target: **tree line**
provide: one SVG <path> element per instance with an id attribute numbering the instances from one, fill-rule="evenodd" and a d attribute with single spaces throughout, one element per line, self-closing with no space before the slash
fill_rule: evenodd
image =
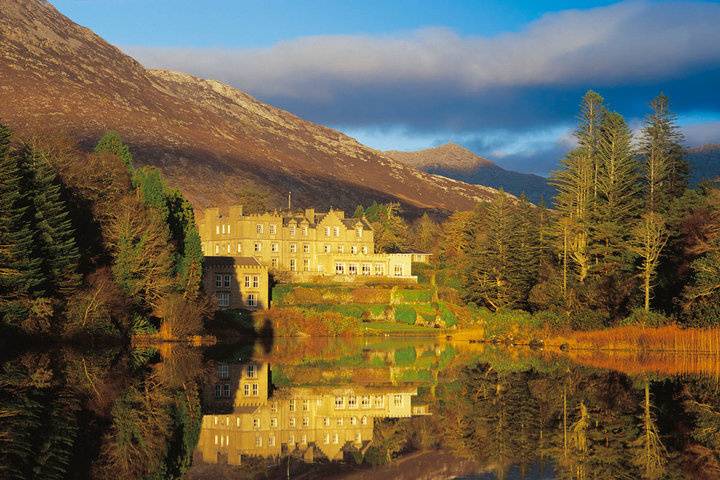
<path id="1" fill-rule="evenodd" d="M 399 204 L 374 204 L 368 208 L 358 207 L 356 216 L 365 215 L 374 227 L 378 251 L 391 252 L 416 250 L 435 253 L 435 269 L 448 279 L 447 285 L 460 289 L 466 301 L 494 311 L 518 309 L 542 313 L 561 325 L 577 328 L 597 328 L 625 323 L 662 324 L 673 320 L 693 326 L 715 325 L 720 321 L 719 295 L 720 285 L 720 189 L 709 181 L 692 190 L 688 186 L 689 167 L 684 157 L 683 138 L 666 96 L 661 94 L 650 102 L 650 110 L 638 133 L 633 132 L 621 114 L 610 110 L 599 93 L 588 91 L 582 99 L 575 136 L 576 146 L 562 159 L 560 167 L 549 179 L 558 192 L 549 204 L 532 205 L 525 197 L 516 198 L 503 192 L 469 212 L 456 212 L 440 223 L 426 215 L 409 224 L 401 218 Z"/>
<path id="2" fill-rule="evenodd" d="M 62 138 L 17 139 L 7 126 L 0 125 L 0 305 L 3 326 L 25 333 L 61 336 L 81 334 L 128 335 L 133 331 L 160 328 L 167 335 L 184 335 L 199 330 L 208 305 L 200 290 L 202 255 L 192 207 L 179 191 L 168 187 L 159 171 L 151 167 L 135 168 L 131 152 L 116 132 L 105 133 L 91 153 L 83 153 L 71 142 Z"/>

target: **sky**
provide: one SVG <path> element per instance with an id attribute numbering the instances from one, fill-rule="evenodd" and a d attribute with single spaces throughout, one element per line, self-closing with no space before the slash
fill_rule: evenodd
<path id="1" fill-rule="evenodd" d="M 416 150 L 456 141 L 505 168 L 547 176 L 574 143 L 573 134 L 581 95 L 590 88 L 604 96 L 608 107 L 623 114 L 633 129 L 640 129 L 651 99 L 661 91 L 668 95 L 689 146 L 720 142 L 720 1 L 632 1 L 384 0 L 151 0 L 51 0 L 58 9 L 74 21 L 89 28 L 148 67 L 173 69 L 225 82 L 306 119 L 338 129 L 377 149 Z"/>

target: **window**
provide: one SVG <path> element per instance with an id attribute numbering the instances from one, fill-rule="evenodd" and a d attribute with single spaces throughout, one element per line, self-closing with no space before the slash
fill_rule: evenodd
<path id="1" fill-rule="evenodd" d="M 244 282 L 245 288 L 249 288 L 250 286 L 250 276 L 246 275 L 244 278 Z"/>
<path id="2" fill-rule="evenodd" d="M 303 427 L 309 427 L 309 418 L 307 417 L 303 417 L 302 423 L 303 425 Z"/>
<path id="3" fill-rule="evenodd" d="M 277 243 L 272 243 L 271 246 L 271 251 L 274 252 L 278 252 L 279 250 L 279 244 Z"/>
<path id="4" fill-rule="evenodd" d="M 361 432 L 356 432 L 355 437 L 355 442 L 358 443 L 362 443 L 362 437 Z"/>
<path id="5" fill-rule="evenodd" d="M 331 245 L 325 244 L 324 247 L 324 253 L 330 253 L 331 251 Z"/>
<path id="6" fill-rule="evenodd" d="M 362 416 L 361 419 L 361 425 L 367 425 L 367 422 L 368 420 L 366 416 Z"/>
<path id="7" fill-rule="evenodd" d="M 256 227 L 256 233 L 258 234 L 262 234 L 264 229 L 262 224 L 257 224 Z"/>
<path id="8" fill-rule="evenodd" d="M 344 245 L 338 245 L 338 248 L 337 246 L 338 253 L 344 253 Z"/>
<path id="9" fill-rule="evenodd" d="M 278 405 L 277 402 L 272 402 L 271 407 L 271 413 L 277 413 L 278 409 Z"/>
<path id="10" fill-rule="evenodd" d="M 220 384 L 216 384 L 215 387 L 215 397 L 216 399 L 220 399 L 222 394 L 222 389 L 221 391 L 222 386 Z"/>
<path id="11" fill-rule="evenodd" d="M 241 426 L 241 421 L 240 417 L 236 417 L 236 427 L 240 428 L 239 427 Z"/>
<path id="12" fill-rule="evenodd" d="M 294 445 L 295 443 L 295 439 L 294 434 L 290 434 L 288 438 L 288 442 L 290 445 Z"/>
<path id="13" fill-rule="evenodd" d="M 350 422 L 352 426 L 357 425 L 357 417 L 353 416 L 352 418 L 351 416 Z"/>
<path id="14" fill-rule="evenodd" d="M 291 225 L 289 229 L 290 232 L 290 236 L 295 236 L 296 234 L 296 227 L 295 225 Z"/>
<path id="15" fill-rule="evenodd" d="M 357 247 L 356 245 L 352 245 L 351 248 L 351 254 L 357 254 Z"/>
<path id="16" fill-rule="evenodd" d="M 230 229 L 231 225 L 229 223 L 227 226 L 227 233 L 230 234 Z"/>
<path id="17" fill-rule="evenodd" d="M 323 423 L 325 427 L 329 427 L 331 422 L 329 417 L 325 417 Z"/>
<path id="18" fill-rule="evenodd" d="M 348 399 L 348 408 L 356 408 L 357 406 L 357 400 L 356 396 L 350 396 Z"/>
<path id="19" fill-rule="evenodd" d="M 242 252 L 242 248 L 241 243 L 237 243 L 237 252 L 240 253 Z"/>
<path id="20" fill-rule="evenodd" d="M 268 438 L 268 446 L 272 446 L 271 447 L 275 446 L 275 437 L 274 435 L 270 435 Z"/>
<path id="21" fill-rule="evenodd" d="M 222 234 L 225 234 L 225 224 L 223 224 L 221 228 Z"/>
<path id="22" fill-rule="evenodd" d="M 394 270 L 394 274 L 396 277 L 400 277 L 403 276 L 403 269 L 402 265 L 395 265 Z"/>
<path id="23" fill-rule="evenodd" d="M 305 399 L 306 400 L 303 400 L 302 409 L 305 413 L 306 412 L 310 410 L 310 404 L 309 400 Z"/>
<path id="24" fill-rule="evenodd" d="M 335 267 L 335 271 L 336 275 L 344 275 L 344 264 L 340 263 L 336 263 Z"/>
<path id="25" fill-rule="evenodd" d="M 362 253 L 366 255 L 368 254 L 368 247 L 366 246 L 362 246 Z"/>
<path id="26" fill-rule="evenodd" d="M 257 383 L 253 383 L 255 384 L 252 384 L 252 395 L 256 397 L 259 395 L 259 387 Z"/>
<path id="27" fill-rule="evenodd" d="M 272 258 L 271 261 L 271 265 L 273 268 L 277 268 L 278 266 L 278 258 Z"/>
<path id="28" fill-rule="evenodd" d="M 302 229 L 302 235 L 306 237 L 307 235 L 308 237 L 308 228 L 307 226 L 303 226 Z"/>
<path id="29" fill-rule="evenodd" d="M 219 252 L 220 248 L 218 244 L 216 244 L 215 247 L 215 253 L 216 255 L 220 253 Z"/>
<path id="30" fill-rule="evenodd" d="M 297 251 L 297 244 L 293 243 L 291 243 L 290 246 L 290 252 L 292 253 L 296 253 Z"/>
<path id="31" fill-rule="evenodd" d="M 398 407 L 403 405 L 403 400 L 402 395 L 396 394 L 394 396 L 394 406 Z"/>
<path id="32" fill-rule="evenodd" d="M 345 407 L 344 401 L 344 397 L 336 396 L 335 399 L 335 409 L 344 409 Z"/>
<path id="33" fill-rule="evenodd" d="M 275 224 L 270 224 L 269 227 L 269 232 L 271 235 L 275 235 L 277 231 L 276 226 Z"/>
<path id="34" fill-rule="evenodd" d="M 222 379 L 230 378 L 229 377 L 229 366 L 226 364 L 220 364 L 218 367 L 218 377 Z"/>
<path id="35" fill-rule="evenodd" d="M 277 428 L 278 424 L 278 420 L 277 417 L 272 417 L 270 420 L 270 426 L 273 428 Z"/>
<path id="36" fill-rule="evenodd" d="M 218 234 L 219 236 L 220 232 L 220 226 L 218 225 L 216 225 L 216 234 Z"/>
<path id="37" fill-rule="evenodd" d="M 310 271 L 310 259 L 306 259 L 303 259 L 303 270 L 307 272 L 308 271 Z"/>
<path id="38" fill-rule="evenodd" d="M 329 226 L 327 227 L 325 227 L 325 236 L 328 237 L 331 235 L 331 230 Z"/>
<path id="39" fill-rule="evenodd" d="M 229 307 L 230 305 L 230 293 L 228 292 L 217 292 L 216 295 L 217 300 L 219 308 L 220 307 Z"/>
<path id="40" fill-rule="evenodd" d="M 262 244 L 258 242 L 257 241 L 254 245 L 254 251 L 257 252 L 261 252 L 262 250 Z"/>
<path id="41" fill-rule="evenodd" d="M 224 275 L 224 286 L 225 288 L 229 288 L 231 284 L 231 276 L 229 275 Z"/>
<path id="42" fill-rule="evenodd" d="M 246 367 L 247 377 L 250 378 L 256 378 L 257 372 L 256 367 L 254 364 L 250 364 Z"/>
<path id="43" fill-rule="evenodd" d="M 363 230 L 362 226 L 358 226 L 355 231 L 356 233 L 356 237 L 358 238 L 362 238 Z"/>
<path id="44" fill-rule="evenodd" d="M 229 242 L 227 245 L 227 253 L 230 254 L 231 252 L 231 245 Z"/>
<path id="45" fill-rule="evenodd" d="M 336 225 L 333 229 L 335 238 L 340 236 L 340 228 L 337 226 Z"/>
<path id="46" fill-rule="evenodd" d="M 336 421 L 337 426 L 343 426 L 344 422 L 344 421 L 343 417 L 338 417 Z"/>
<path id="47" fill-rule="evenodd" d="M 289 411 L 291 412 L 295 412 L 296 410 L 296 400 L 292 399 L 289 403 Z"/>
<path id="48" fill-rule="evenodd" d="M 305 434 L 303 434 L 301 438 L 301 444 L 303 445 L 307 445 L 307 435 Z"/>
<path id="49" fill-rule="evenodd" d="M 296 259 L 292 258 L 291 260 L 290 258 L 290 270 L 292 271 L 296 271 L 297 269 L 296 263 Z"/>
<path id="50" fill-rule="evenodd" d="M 250 396 L 250 385 L 248 384 L 244 384 L 243 387 L 243 392 L 244 396 Z"/>
<path id="51" fill-rule="evenodd" d="M 255 446 L 258 447 L 262 447 L 262 437 L 259 435 L 256 436 Z"/>
<path id="52" fill-rule="evenodd" d="M 339 437 L 338 433 L 334 433 L 333 438 L 333 442 L 334 444 L 338 444 L 339 442 Z"/>
<path id="53" fill-rule="evenodd" d="M 326 445 L 330 443 L 330 434 L 328 433 L 327 432 L 324 436 L 324 442 Z"/>
<path id="54" fill-rule="evenodd" d="M 224 384 L 223 387 L 223 397 L 228 398 L 230 397 L 230 385 L 228 384 Z"/>
<path id="55" fill-rule="evenodd" d="M 222 286 L 222 275 L 220 274 L 216 274 L 215 278 L 216 282 L 216 288 L 221 288 Z"/>
<path id="56" fill-rule="evenodd" d="M 306 253 L 310 253 L 310 245 L 306 243 L 307 244 L 303 244 L 303 252 Z"/>
<path id="57" fill-rule="evenodd" d="M 376 396 L 374 400 L 374 404 L 376 408 L 382 408 L 384 405 L 384 397 L 382 396 Z"/>
<path id="58" fill-rule="evenodd" d="M 357 275 L 357 264 L 349 264 L 348 267 L 348 274 L 351 275 Z"/>
<path id="59" fill-rule="evenodd" d="M 253 428 L 258 429 L 260 429 L 261 426 L 260 419 L 256 417 L 254 418 L 253 419 Z"/>
<path id="60" fill-rule="evenodd" d="M 363 264 L 362 267 L 362 275 L 369 276 L 371 272 L 370 264 Z"/>
<path id="61" fill-rule="evenodd" d="M 375 272 L 375 275 L 380 276 L 384 275 L 384 265 L 379 263 L 377 263 L 374 268 Z"/>
<path id="62" fill-rule="evenodd" d="M 364 409 L 366 409 L 370 407 L 370 397 L 368 396 L 363 396 L 362 399 L 361 403 L 361 407 Z"/>
<path id="63" fill-rule="evenodd" d="M 253 288 L 259 288 L 259 276 L 255 275 L 253 277 Z"/>
<path id="64" fill-rule="evenodd" d="M 257 305 L 257 301 L 256 297 L 254 293 L 249 293 L 247 297 L 247 305 L 250 307 L 256 307 Z"/>
<path id="65" fill-rule="evenodd" d="M 290 417 L 289 421 L 289 425 L 291 428 L 295 428 L 296 426 L 296 418 L 294 417 Z"/>

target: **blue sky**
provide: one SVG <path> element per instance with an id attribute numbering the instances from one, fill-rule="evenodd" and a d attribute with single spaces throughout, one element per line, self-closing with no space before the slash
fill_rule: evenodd
<path id="1" fill-rule="evenodd" d="M 720 84 L 720 3 L 704 1 L 647 1 L 611 2 L 589 1 L 351 1 L 207 0 L 203 1 L 135 0 L 57 0 L 52 3 L 74 21 L 88 27 L 150 67 L 169 68 L 223 81 L 303 117 L 344 131 L 378 149 L 418 149 L 454 140 L 508 168 L 547 175 L 570 146 L 578 101 L 585 90 L 592 87 L 604 95 L 610 107 L 624 114 L 633 127 L 639 126 L 651 98 L 661 89 L 669 95 L 690 144 L 720 141 L 720 98 L 714 86 Z"/>

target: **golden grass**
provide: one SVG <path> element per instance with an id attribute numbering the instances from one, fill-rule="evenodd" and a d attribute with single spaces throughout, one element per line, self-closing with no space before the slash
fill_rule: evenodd
<path id="1" fill-rule="evenodd" d="M 636 326 L 619 327 L 605 330 L 582 332 L 575 332 L 546 340 L 547 345 L 556 346 L 567 344 L 571 349 L 644 351 L 649 352 L 688 352 L 702 354 L 720 355 L 720 328 L 700 329 L 683 329 L 675 325 L 655 328 Z"/>
<path id="2" fill-rule="evenodd" d="M 658 352 L 618 350 L 610 351 L 570 350 L 564 354 L 574 362 L 583 365 L 591 367 L 619 371 L 629 375 L 657 374 L 664 375 L 705 375 L 720 379 L 720 356 L 704 353 L 680 352 Z"/>

